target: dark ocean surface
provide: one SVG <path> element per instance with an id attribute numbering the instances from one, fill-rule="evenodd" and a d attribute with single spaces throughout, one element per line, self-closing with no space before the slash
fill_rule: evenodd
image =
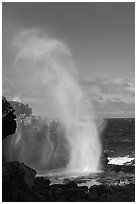
<path id="1" fill-rule="evenodd" d="M 66 166 L 69 160 L 68 148 L 68 144 L 66 139 L 64 136 L 64 130 L 59 128 L 61 127 L 59 123 L 54 121 L 48 126 L 46 122 L 41 119 L 33 117 L 29 117 L 22 120 L 21 118 L 18 124 L 18 128 L 15 134 L 8 137 L 3 143 L 3 158 L 7 161 L 16 161 L 23 162 L 32 168 L 37 169 L 45 170 L 58 169 L 62 168 Z M 106 153 L 109 157 L 109 161 L 114 164 L 121 164 L 129 161 L 135 158 L 135 119 L 131 118 L 115 118 L 113 119 L 105 119 L 106 123 L 104 130 L 101 135 L 102 151 Z"/>
<path id="2" fill-rule="evenodd" d="M 106 121 L 106 127 L 103 132 L 101 137 L 102 141 L 103 149 L 105 151 L 109 157 L 129 157 L 134 158 L 135 156 L 135 119 L 133 118 L 108 118 L 110 119 L 105 119 Z"/>

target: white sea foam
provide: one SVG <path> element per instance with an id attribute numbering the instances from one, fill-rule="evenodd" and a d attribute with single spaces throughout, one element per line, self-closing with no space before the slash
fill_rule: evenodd
<path id="1" fill-rule="evenodd" d="M 129 162 L 135 159 L 136 158 L 123 157 L 119 157 L 113 158 L 109 157 L 108 160 L 109 158 L 109 164 L 122 165 L 127 162 Z"/>

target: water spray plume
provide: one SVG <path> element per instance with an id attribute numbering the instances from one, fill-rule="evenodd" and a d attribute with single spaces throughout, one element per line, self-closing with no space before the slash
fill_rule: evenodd
<path id="1" fill-rule="evenodd" d="M 93 109 L 91 103 L 86 95 L 82 90 L 80 85 L 78 81 L 78 75 L 72 59 L 71 53 L 67 46 L 63 43 L 55 39 L 52 39 L 37 30 L 33 29 L 34 30 L 28 30 L 20 33 L 18 37 L 16 37 L 13 43 L 14 47 L 16 47 L 17 51 L 15 62 L 15 70 L 17 68 L 18 78 L 22 78 L 22 74 L 27 73 L 25 79 L 20 83 L 24 83 L 24 88 L 29 86 L 30 88 L 35 89 L 35 92 L 39 91 L 37 87 L 41 86 L 42 97 L 45 101 L 49 100 L 50 104 L 49 109 L 51 110 L 53 118 L 57 118 L 64 124 L 65 130 L 65 136 L 68 142 L 69 146 L 70 155 L 70 159 L 66 168 L 66 171 L 71 172 L 86 172 L 90 171 L 94 172 L 98 170 L 101 152 L 101 146 Z M 45 149 L 41 157 L 43 164 L 46 159 Z M 29 94 L 31 97 L 31 92 Z M 45 104 L 45 109 L 47 108 Z M 46 143 L 45 146 L 46 149 Z"/>

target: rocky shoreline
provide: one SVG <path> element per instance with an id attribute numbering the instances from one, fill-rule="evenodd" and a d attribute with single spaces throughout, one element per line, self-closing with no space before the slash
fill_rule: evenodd
<path id="1" fill-rule="evenodd" d="M 107 156 L 104 154 L 101 161 L 102 161 L 104 167 L 104 171 L 100 173 L 84 175 L 85 176 L 70 177 L 59 179 L 59 177 L 47 177 L 37 176 L 37 172 L 27 166 L 23 163 L 15 162 L 6 162 L 3 158 L 2 169 L 2 201 L 5 202 L 82 202 L 91 202 L 89 201 L 98 202 L 134 202 L 135 200 L 135 160 L 122 166 L 118 165 L 112 165 L 108 164 Z M 3 140 L 14 133 L 16 129 L 16 124 L 14 111 L 10 104 L 9 104 L 4 96 L 2 99 L 2 138 Z"/>
<path id="2" fill-rule="evenodd" d="M 59 184 L 52 184 L 51 180 L 43 177 L 36 177 L 36 171 L 28 167 L 22 163 L 16 162 L 11 162 L 9 163 L 3 163 L 2 180 L 3 184 L 2 197 L 2 201 L 11 202 L 73 202 L 71 201 L 78 202 L 88 202 L 92 201 L 97 202 L 105 202 L 109 201 L 118 202 L 135 202 L 135 180 L 134 178 L 135 166 L 130 166 L 122 165 L 124 166 L 112 165 L 108 165 L 105 170 L 102 174 L 96 174 L 96 179 L 101 183 L 97 185 L 86 186 L 84 179 L 88 181 L 95 179 L 90 175 L 86 177 L 78 177 L 74 179 L 64 179 L 63 184 L 57 183 Z M 80 182 L 83 184 L 79 186 Z"/>

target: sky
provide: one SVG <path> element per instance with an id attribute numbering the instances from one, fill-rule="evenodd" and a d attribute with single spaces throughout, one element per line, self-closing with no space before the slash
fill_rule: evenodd
<path id="1" fill-rule="evenodd" d="M 135 19 L 134 2 L 113 2 L 90 2 L 86 3 L 82 2 L 67 2 L 63 3 L 61 2 L 25 3 L 27 2 L 15 3 L 5 2 L 2 6 L 2 35 L 3 33 L 2 42 L 3 42 L 2 49 L 3 82 L 3 95 L 6 95 L 8 99 L 17 99 L 30 104 L 30 106 L 34 108 L 34 113 L 38 114 L 40 107 L 34 103 L 34 100 L 40 99 L 39 92 L 35 93 L 32 98 L 27 96 L 27 84 L 23 93 L 23 88 L 26 75 L 25 69 L 20 73 L 22 77 L 18 78 L 18 70 L 14 68 L 16 58 L 18 50 L 17 45 L 13 46 L 19 37 L 23 35 L 27 32 L 31 33 L 33 29 L 37 30 L 43 30 L 49 38 L 54 39 L 66 45 L 71 54 L 72 64 L 76 67 L 78 74 L 79 82 L 83 89 L 88 95 L 98 115 L 105 117 L 134 117 L 135 103 L 134 99 L 135 91 L 135 37 Z"/>

